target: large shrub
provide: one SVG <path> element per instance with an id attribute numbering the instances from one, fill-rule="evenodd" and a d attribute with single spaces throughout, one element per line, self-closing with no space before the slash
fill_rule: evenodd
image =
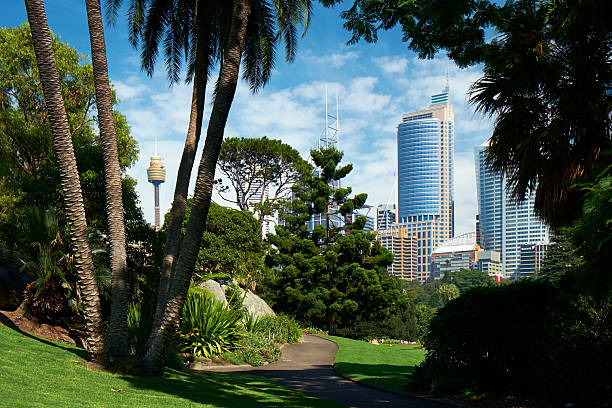
<path id="1" fill-rule="evenodd" d="M 595 393 L 607 392 L 604 378 L 609 375 L 610 366 L 612 309 L 609 303 L 590 304 L 585 298 L 577 302 L 546 281 L 527 280 L 503 286 L 473 288 L 438 311 L 431 321 L 423 342 L 428 352 L 426 359 L 417 370 L 416 379 L 423 387 L 443 392 L 491 392 L 503 395 L 524 395 L 545 399 L 557 399 L 561 402 L 610 398 Z"/>
<path id="2" fill-rule="evenodd" d="M 181 351 L 192 353 L 195 356 L 201 356 L 209 358 L 215 355 L 219 355 L 234 348 L 239 341 L 244 335 L 241 312 L 229 309 L 226 305 L 213 297 L 201 291 L 191 290 L 183 308 L 182 317 L 178 333 Z"/>

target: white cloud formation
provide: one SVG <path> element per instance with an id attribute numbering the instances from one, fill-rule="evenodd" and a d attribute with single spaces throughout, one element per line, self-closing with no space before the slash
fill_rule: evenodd
<path id="1" fill-rule="evenodd" d="M 391 57 L 383 57 L 373 58 L 372 60 L 384 74 L 389 75 L 405 74 L 407 70 L 409 61 L 406 57 L 400 56 L 393 56 Z"/>
<path id="2" fill-rule="evenodd" d="M 330 66 L 334 68 L 339 68 L 343 66 L 349 62 L 357 59 L 359 55 L 355 52 L 351 51 L 340 51 L 332 54 L 323 56 L 319 56 L 311 55 L 305 56 L 305 59 L 311 62 L 316 64 Z"/>
<path id="3" fill-rule="evenodd" d="M 450 70 L 451 98 L 455 114 L 455 216 L 456 234 L 473 231 L 476 211 L 476 198 L 473 157 L 473 146 L 478 145 L 490 134 L 491 122 L 473 113 L 473 108 L 467 104 L 466 94 L 469 86 L 480 74 L 479 69 L 459 70 L 446 59 L 429 61 L 392 56 L 378 59 L 366 76 L 352 75 L 341 81 L 302 81 L 275 88 L 270 86 L 254 96 L 244 82 L 239 83 L 226 128 L 226 137 L 262 137 L 280 139 L 298 149 L 307 158 L 309 150 L 315 146 L 325 127 L 325 90 L 327 89 L 330 115 L 335 116 L 335 101 L 337 92 L 340 106 L 340 147 L 344 152 L 344 163 L 354 163 L 354 170 L 345 181 L 355 193 L 368 192 L 368 204 L 373 206 L 396 201 L 397 187 L 397 174 L 396 129 L 402 114 L 425 108 L 429 105 L 430 96 L 441 91 L 446 81 L 446 70 Z M 152 187 L 146 182 L 146 170 L 154 136 L 159 138 L 158 148 L 167 169 L 167 182 L 161 186 L 161 212 L 165 214 L 171 204 L 177 168 L 181 155 L 188 122 L 191 90 L 188 85 L 180 84 L 168 89 L 162 76 L 149 80 L 130 78 L 117 84 L 117 92 L 123 101 L 121 109 L 127 116 L 134 136 L 141 144 L 141 157 L 137 164 L 129 173 L 138 180 L 138 189 L 146 219 L 153 219 Z M 204 139 L 212 97 L 208 93 L 202 139 Z M 191 182 L 192 189 L 200 156 L 199 151 Z"/>

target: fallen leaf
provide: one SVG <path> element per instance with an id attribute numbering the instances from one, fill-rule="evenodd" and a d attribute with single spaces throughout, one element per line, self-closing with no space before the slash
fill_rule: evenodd
<path id="1" fill-rule="evenodd" d="M 123 389 L 117 389 L 111 388 L 111 391 L 120 393 L 121 391 L 122 393 Z"/>

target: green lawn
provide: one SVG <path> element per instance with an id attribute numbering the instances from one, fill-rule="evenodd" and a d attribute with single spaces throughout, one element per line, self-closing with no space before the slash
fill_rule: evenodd
<path id="1" fill-rule="evenodd" d="M 309 397 L 257 376 L 232 373 L 198 373 L 168 369 L 163 378 L 145 378 L 113 374 L 91 370 L 80 362 L 85 357 L 84 350 L 14 331 L 0 324 L 0 407 L 204 407 L 251 407 L 257 404 L 273 407 L 333 407 L 337 406 L 322 400 Z"/>
<path id="2" fill-rule="evenodd" d="M 332 336 L 322 336 L 337 343 L 339 347 L 335 360 L 335 368 L 337 372 L 351 379 L 358 381 L 380 388 L 395 391 L 404 391 L 410 382 L 409 375 L 414 369 L 425 357 L 425 351 L 413 345 L 388 346 L 371 344 L 367 342 Z"/>

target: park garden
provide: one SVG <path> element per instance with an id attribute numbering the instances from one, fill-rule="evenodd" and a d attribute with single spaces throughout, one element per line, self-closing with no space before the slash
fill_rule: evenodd
<path id="1" fill-rule="evenodd" d="M 309 163 L 290 145 L 258 135 L 224 139 L 224 131 L 240 75 L 256 93 L 272 76 L 277 47 L 284 47 L 286 61 L 295 59 L 299 29 L 308 29 L 312 1 L 129 1 L 129 39 L 140 52 L 142 69 L 152 75 L 159 55 L 164 55 L 170 85 L 185 77 L 193 86 L 190 119 L 171 207 L 160 230 L 144 221 L 133 179 L 125 174 L 140 152 L 108 77 L 101 2 L 85 0 L 91 43 L 91 63 L 48 29 L 43 0 L 25 0 L 29 20 L 18 27 L 0 27 L 0 309 L 4 310 L 0 330 L 0 404 L 38 406 L 201 406 L 335 406 L 251 374 L 189 371 L 194 363 L 261 366 L 279 360 L 283 345 L 299 343 L 304 333 L 316 333 L 338 344 L 334 369 L 343 376 L 389 391 L 460 397 L 465 402 L 516 400 L 544 406 L 605 406 L 612 403 L 609 373 L 612 368 L 612 35 L 611 5 L 605 1 L 456 1 L 442 6 L 435 1 L 357 0 L 341 15 L 351 41 L 376 42 L 378 31 L 399 27 L 410 50 L 427 59 L 444 50 L 459 67 L 481 65 L 485 74 L 471 87 L 470 101 L 478 112 L 496 119 L 487 154 L 490 167 L 506 175 L 509 189 L 518 201 L 535 191 L 537 214 L 555 230 L 555 241 L 536 277 L 498 284 L 481 271 L 461 270 L 425 284 L 402 281 L 386 272 L 394 257 L 365 228 L 365 218 L 341 225 L 331 223 L 364 206 L 368 196 L 338 183 L 354 169 L 335 148 L 311 150 Z M 207 129 L 193 193 L 188 190 L 204 123 Z M 268 185 L 271 197 L 253 204 L 249 184 Z M 262 237 L 262 222 L 273 213 L 282 221 L 268 237 Z M 103 2 L 108 22 L 117 20 L 122 1 Z M 215 84 L 210 119 L 203 118 L 207 85 Z M 214 188 L 234 204 L 235 210 L 211 201 Z M 324 214 L 328 222 L 309 229 L 307 223 L 314 214 Z M 328 8 L 339 1 L 319 1 Z"/>

